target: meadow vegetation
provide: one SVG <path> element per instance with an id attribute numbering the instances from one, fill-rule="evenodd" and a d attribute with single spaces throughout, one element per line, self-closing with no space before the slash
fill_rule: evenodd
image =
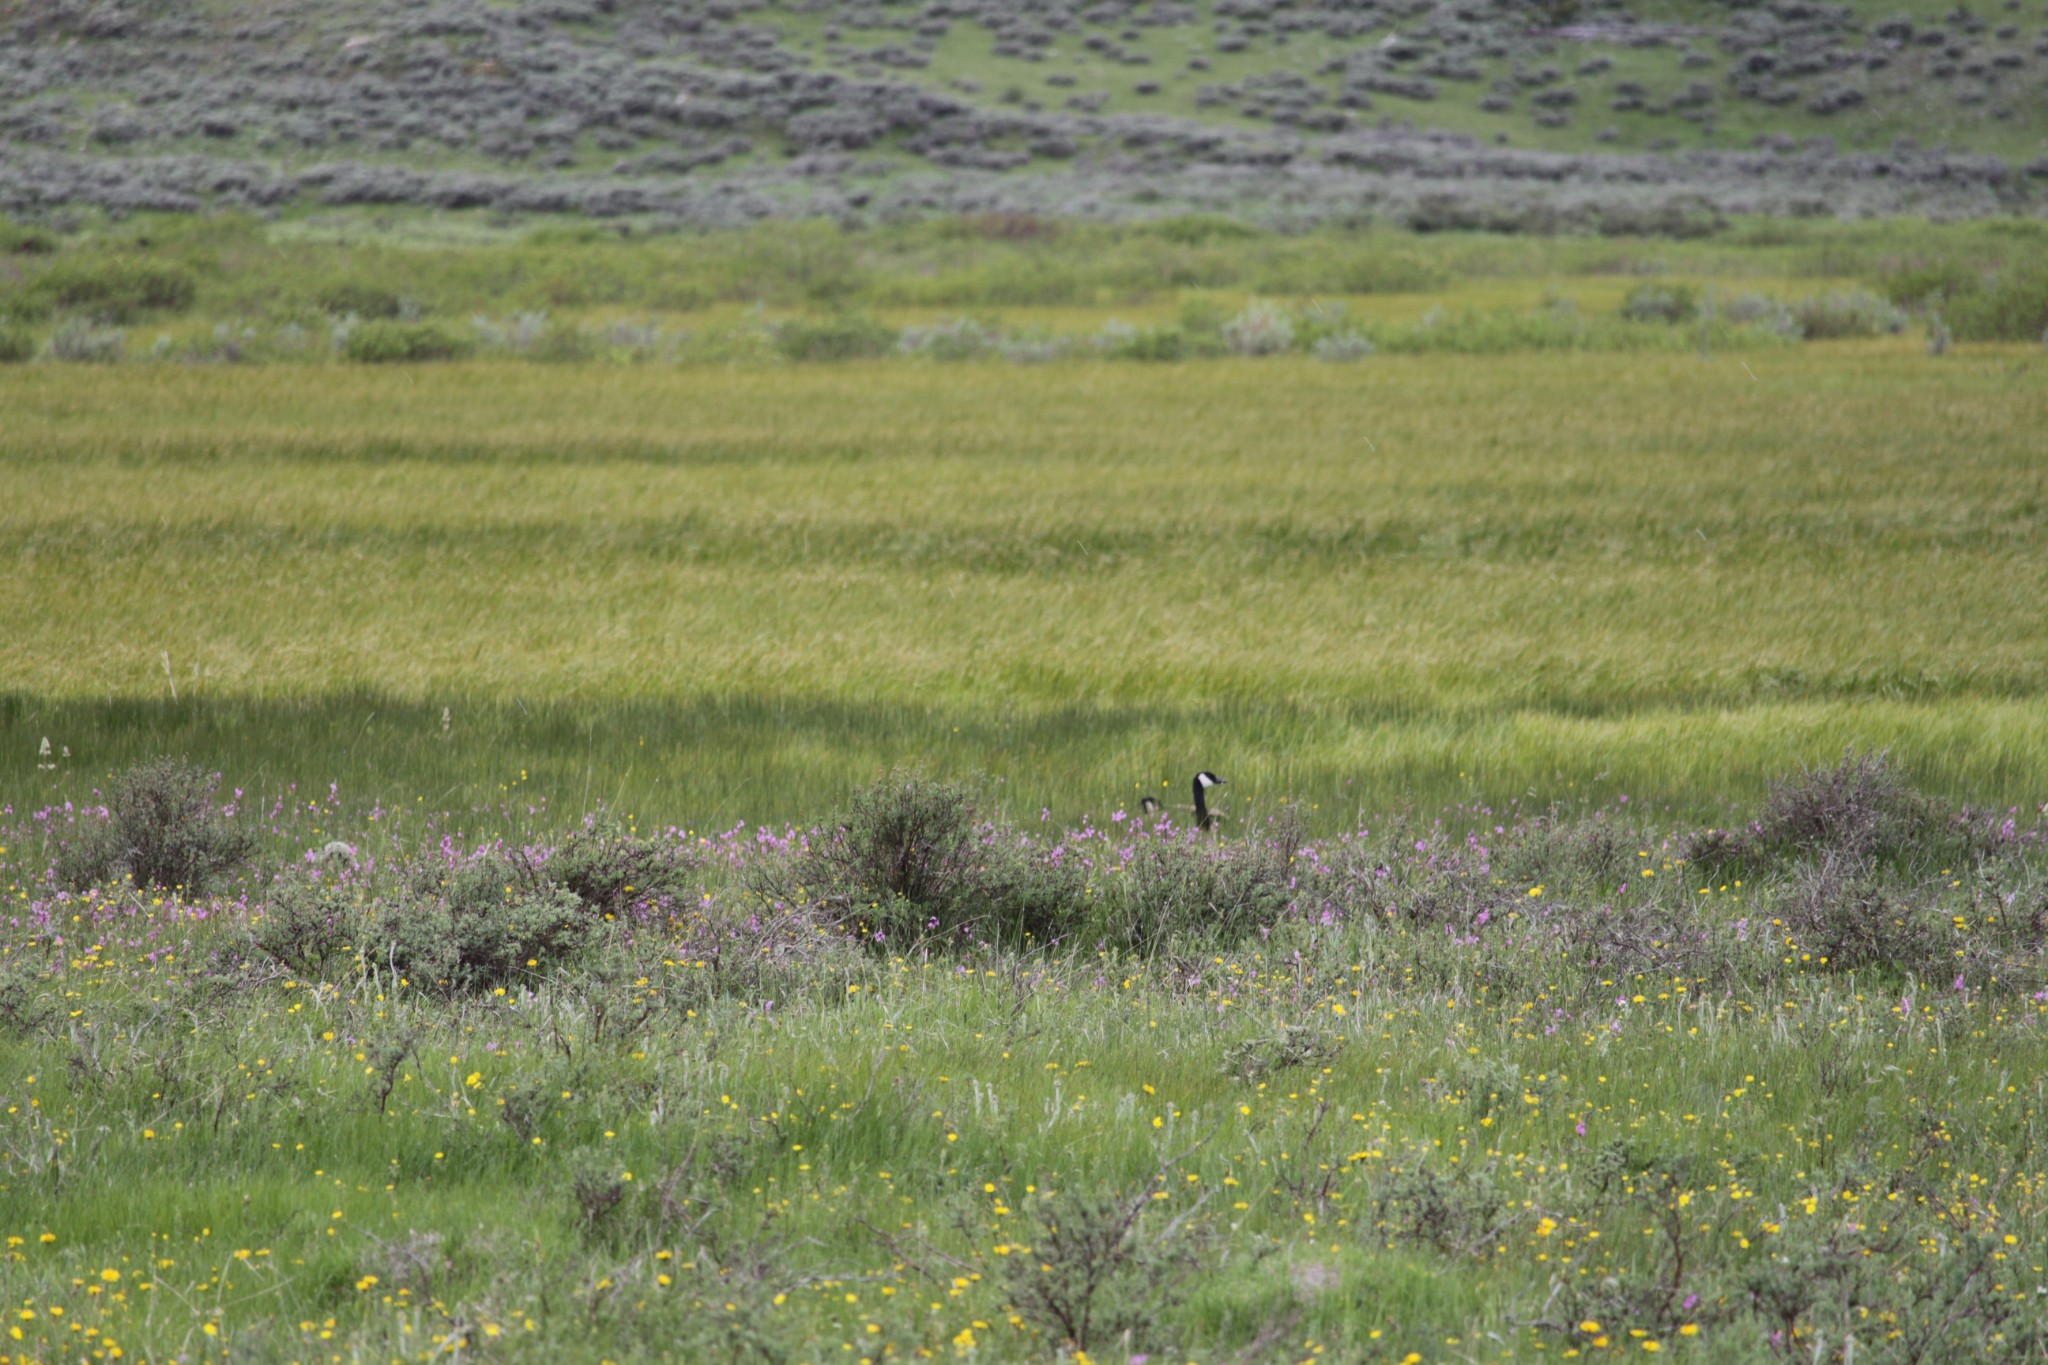
<path id="1" fill-rule="evenodd" d="M 2036 1360 L 2048 1343 L 2039 1292 L 2048 1227 L 2040 1144 L 2048 874 L 2037 817 L 1960 808 L 1919 791 L 1883 756 L 1860 755 L 1787 777 L 1731 828 L 1685 827 L 1630 806 L 1514 814 L 1471 808 L 1469 834 L 1402 816 L 1319 840 L 1286 815 L 1215 837 L 1120 809 L 1065 831 L 991 818 L 975 789 L 896 772 L 811 828 L 656 828 L 600 813 L 558 838 L 522 841 L 382 802 L 328 794 L 255 804 L 175 762 L 130 773 L 106 810 L 48 809 L 10 818 L 0 856 L 11 908 L 0 951 L 0 1222 L 12 1359 L 351 1359 L 1444 1361 L 1668 1354 L 1685 1360 Z M 171 846 L 243 841 L 209 895 L 179 885 L 174 867 L 78 858 L 125 824 Z M 512 805 L 473 818 L 509 828 Z"/>
<path id="2" fill-rule="evenodd" d="M 1391 351 L 1698 350 L 1883 335 L 1939 319 L 1958 341 L 2038 341 L 2048 330 L 2047 228 L 2023 218 L 1935 226 L 1714 220 L 1678 239 L 1627 223 L 1578 237 L 1362 229 L 1277 233 L 1213 215 L 1104 226 L 1011 214 L 987 214 L 858 232 L 825 223 L 763 225 L 739 232 L 640 233 L 593 228 L 474 229 L 450 241 L 448 224 L 413 218 L 309 217 L 273 224 L 248 215 L 89 223 L 66 235 L 18 230 L 0 264 L 0 362 L 121 358 L 194 364 L 412 362 L 483 354 L 541 362 L 726 363 L 762 360 L 824 361 L 890 354 L 937 360 L 1003 358 L 1026 363 L 1069 356 L 1162 360 L 1297 353 L 1338 360 Z"/>
<path id="3" fill-rule="evenodd" d="M 869 223 L 992 210 L 1118 220 L 1203 209 L 1292 226 L 1373 219 L 1424 228 L 1689 232 L 1725 209 L 1793 216 L 2038 212 L 2047 180 L 2042 13 L 2026 0 L 1975 8 L 1938 0 L 1706 5 L 1683 0 L 1290 0 L 1285 5 L 1236 0 L 1049 0 L 1023 8 L 997 0 L 764 0 L 678 5 L 664 1 L 228 0 L 202 7 L 107 9 L 65 0 L 0 8 L 0 208 L 55 218 L 82 210 L 299 212 L 317 206 L 392 206 L 732 228 L 772 217 Z"/>
<path id="4" fill-rule="evenodd" d="M 791 224 L 709 236 L 489 232 L 461 245 L 412 225 L 169 219 L 8 236 L 0 372 L 0 886 L 0 1287 L 10 1359 L 1430 1361 L 1668 1353 L 1702 1361 L 2042 1358 L 2041 1031 L 2048 1010 L 2043 512 L 2048 363 L 2028 313 L 2037 226 L 1740 223 L 1691 239 L 1267 232 L 1215 218 L 1118 227 L 986 218 L 864 232 Z M 1188 830 L 1186 781 L 1201 766 L 1228 776 L 1219 837 Z"/>
<path id="5" fill-rule="evenodd" d="M 1136 365 L 1090 351 L 1039 364 L 886 358 L 670 365 L 482 358 L 429 365 L 29 365 L 4 372 L 9 420 L 0 434 L 0 533 L 19 588 L 0 605 L 8 795 L 20 807 L 87 797 L 113 771 L 166 751 L 236 770 L 252 791 L 329 783 L 459 810 L 516 789 L 572 818 L 598 801 L 663 820 L 801 819 L 899 760 L 996 778 L 1012 816 L 1050 806 L 1063 821 L 1208 765 L 1266 805 L 1296 799 L 1322 829 L 1394 803 L 1633 796 L 1709 818 L 1780 772 L 1855 744 L 1893 748 L 1931 789 L 1974 799 L 2035 800 L 2042 776 L 2040 495 L 2040 347 L 1969 344 L 1935 360 L 1912 334 L 1725 350 L 1691 324 L 1623 318 L 1641 276 L 1466 281 L 1471 289 L 1583 297 L 1605 327 L 1676 338 L 1650 350 L 1375 353 L 1348 365 L 1291 352 Z M 1248 349 L 1289 318 L 1252 297 L 1160 293 L 1145 326 L 1237 328 Z M 1360 296 L 1355 305 L 1389 337 L 1466 328 L 1451 284 L 1442 295 Z M 1597 243 L 1455 242 L 1463 261 L 1575 255 Z M 1725 261 L 1747 278 L 1851 255 L 1841 246 Z M 1655 276 L 1663 302 L 1736 297 L 1724 275 Z M 46 736 L 60 749 L 50 770 L 31 762 Z"/>

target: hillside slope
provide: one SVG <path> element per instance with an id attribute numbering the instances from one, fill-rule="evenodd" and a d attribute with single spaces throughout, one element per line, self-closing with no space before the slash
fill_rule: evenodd
<path id="1" fill-rule="evenodd" d="M 1052 212 L 1111 217 L 1206 207 L 1277 222 L 1379 215 L 1426 226 L 1591 226 L 1682 231 L 1711 212 L 1969 214 L 2033 210 L 2048 196 L 2048 34 L 2039 5 L 1947 10 L 1923 0 L 1733 6 L 1652 0 L 1202 0 L 941 0 L 772 3 L 768 0 L 461 0 L 174 4 L 137 0 L 0 0 L 0 209 L 270 207 L 293 202 L 424 204 L 726 223 L 780 214 L 861 218 L 938 211 Z"/>

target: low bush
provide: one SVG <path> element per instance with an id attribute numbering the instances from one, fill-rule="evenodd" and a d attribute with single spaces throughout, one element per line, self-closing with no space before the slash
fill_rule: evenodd
<path id="1" fill-rule="evenodd" d="M 978 819 L 969 788 L 899 771 L 861 792 L 829 832 L 820 832 L 790 866 L 769 870 L 757 880 L 757 889 L 773 901 L 799 909 L 888 952 L 903 952 L 908 944 L 1050 941 L 1070 929 L 1086 909 L 1079 873 L 1042 858 Z"/>
<path id="2" fill-rule="evenodd" d="M 1177 245 L 1200 246 L 1216 242 L 1242 242 L 1262 236 L 1259 230 L 1234 219 L 1219 215 L 1191 214 L 1157 219 L 1145 225 L 1137 231 Z"/>
<path id="3" fill-rule="evenodd" d="M 331 877 L 300 874 L 281 879 L 250 923 L 250 938 L 255 948 L 299 976 L 316 981 L 325 979 L 328 967 L 355 940 L 363 925 L 364 900 L 361 894 Z"/>
<path id="4" fill-rule="evenodd" d="M 152 313 L 181 313 L 192 307 L 197 295 L 197 281 L 189 271 L 175 265 L 121 257 L 75 257 L 58 261 L 34 281 L 34 292 L 55 308 L 80 312 L 101 323 L 126 324 Z"/>
<path id="5" fill-rule="evenodd" d="M 1285 353 L 1294 347 L 1295 329 L 1292 319 L 1284 312 L 1270 304 L 1256 302 L 1221 327 L 1221 338 L 1232 353 L 1241 356 L 1266 356 Z"/>
<path id="6" fill-rule="evenodd" d="M 1983 283 L 1981 272 L 1964 262 L 1951 260 L 1903 267 L 1885 273 L 1877 280 L 1879 290 L 1894 303 L 1904 307 L 1921 307 L 1933 302 L 1955 298 L 1980 291 Z"/>
<path id="7" fill-rule="evenodd" d="M 390 320 L 400 317 L 403 305 L 397 293 L 387 288 L 358 280 L 338 280 L 323 286 L 314 294 L 315 301 L 321 309 L 338 316 L 353 315 L 365 320 Z"/>
<path id="8" fill-rule="evenodd" d="M 980 358 L 997 352 L 1002 339 L 1000 333 L 970 318 L 962 317 L 949 322 L 905 329 L 899 340 L 899 349 L 907 354 L 921 355 L 940 360 L 962 360 Z"/>
<path id="9" fill-rule="evenodd" d="M 1945 926 L 1921 908 L 1882 887 L 1870 874 L 1867 865 L 1837 853 L 1802 867 L 1773 904 L 1773 925 L 1781 930 L 1784 950 L 1804 953 L 1833 970 L 1848 971 L 1876 968 L 1923 977 L 1945 973 L 1956 961 L 1945 943 Z"/>
<path id="10" fill-rule="evenodd" d="M 38 346 L 33 335 L 26 327 L 0 320 L 0 364 L 14 364 L 25 363 L 34 357 Z"/>
<path id="11" fill-rule="evenodd" d="M 1710 869 L 1727 866 L 1757 867 L 1776 859 L 1802 867 L 1832 863 L 1851 870 L 1882 862 L 1908 862 L 1921 867 L 1967 861 L 1990 847 L 1994 837 L 1961 812 L 1950 810 L 1914 788 L 1885 754 L 1850 754 L 1834 767 L 1811 768 L 1773 783 L 1758 815 L 1745 829 L 1697 831 L 1680 841 L 1679 854 L 1685 860 Z"/>
<path id="12" fill-rule="evenodd" d="M 1956 339 L 1975 341 L 2038 341 L 2048 334 L 2048 266 L 2036 264 L 2007 271 L 1977 290 L 1956 294 L 1948 301 L 1945 318 Z"/>
<path id="13" fill-rule="evenodd" d="M 1247 1083 L 1265 1081 L 1282 1071 L 1297 1067 L 1311 1066 L 1320 1068 L 1336 1057 L 1344 1041 L 1303 1024 L 1283 1024 L 1270 1033 L 1243 1039 L 1229 1046 L 1225 1051 L 1224 1070 L 1227 1075 Z"/>
<path id="14" fill-rule="evenodd" d="M 126 334 L 122 329 L 98 326 L 86 319 L 74 317 L 63 321 L 53 333 L 50 345 L 52 357 L 61 361 L 80 363 L 114 363 L 120 360 L 125 350 Z"/>
<path id="15" fill-rule="evenodd" d="M 1440 288 L 1449 282 L 1450 273 L 1438 264 L 1409 253 L 1388 250 L 1375 241 L 1360 245 L 1345 243 L 1319 252 L 1300 249 L 1263 264 L 1247 281 L 1257 292 L 1280 295 L 1417 293 Z"/>
<path id="16" fill-rule="evenodd" d="M 1154 1235 L 1145 1221 L 1156 1196 L 1149 1188 L 1130 1193 L 1064 1192 L 1059 1200 L 1036 1205 L 1029 1255 L 1010 1256 L 1007 1286 L 1021 1316 L 1050 1340 L 1068 1343 L 1080 1354 L 1117 1342 L 1146 1342 L 1156 1335 L 1182 1293 L 1181 1282 L 1198 1264 L 1193 1237 L 1174 1237 L 1179 1220 Z"/>
<path id="17" fill-rule="evenodd" d="M 1376 348 L 1369 337 L 1357 330 L 1346 330 L 1319 337 L 1311 344 L 1311 354 L 1318 360 L 1335 363 L 1351 362 L 1366 358 L 1374 354 Z"/>
<path id="18" fill-rule="evenodd" d="M 1093 908 L 1081 931 L 1090 939 L 1147 957 L 1174 942 L 1222 943 L 1236 941 L 1270 927 L 1287 913 L 1295 890 L 1291 861 L 1300 841 L 1299 828 L 1288 824 L 1266 839 L 1212 843 L 1204 839 L 1157 838 L 1144 841 L 1114 875 L 1102 879 L 1091 887 Z"/>
<path id="19" fill-rule="evenodd" d="M 63 1012 L 58 1007 L 60 996 L 51 986 L 42 969 L 20 958 L 0 961 L 0 1037 L 27 1038 L 44 1030 L 54 1028 Z"/>
<path id="20" fill-rule="evenodd" d="M 1642 284 L 1632 289 L 1625 299 L 1621 309 L 1622 316 L 1634 321 L 1677 323 L 1697 317 L 1699 300 L 1697 291 L 1686 285 L 1662 284 Z"/>
<path id="21" fill-rule="evenodd" d="M 796 362 L 832 362 L 885 356 L 898 347 L 899 335 L 894 329 L 861 313 L 844 313 L 817 319 L 802 319 L 785 322 L 774 329 L 774 346 L 784 360 Z"/>
<path id="22" fill-rule="evenodd" d="M 1773 783 L 1754 826 L 1754 837 L 1764 848 L 1858 860 L 1898 857 L 1949 842 L 1943 834 L 1951 822 L 1935 802 L 1912 787 L 1904 772 L 1884 754 L 1851 754 L 1832 768 L 1813 768 Z"/>
<path id="23" fill-rule="evenodd" d="M 870 943 L 891 944 L 955 930 L 974 866 L 974 811 L 970 793 L 958 785 L 931 781 L 918 774 L 898 772 L 860 793 L 832 831 L 815 838 L 789 869 L 787 882 L 771 881 L 761 889 L 773 899 L 796 906 Z"/>
<path id="24" fill-rule="evenodd" d="M 1486 1168 L 1455 1168 L 1447 1172 L 1427 1163 L 1411 1171 L 1395 1173 L 1375 1190 L 1373 1198 L 1373 1225 L 1388 1246 L 1419 1245 L 1445 1257 L 1488 1256 L 1516 1225 L 1530 1218 Z"/>
<path id="25" fill-rule="evenodd" d="M 345 360 L 358 363 L 414 363 L 459 359 L 471 352 L 472 342 L 436 323 L 409 323 L 393 321 L 372 321 L 349 328 L 341 343 L 340 352 Z"/>
<path id="26" fill-rule="evenodd" d="M 428 859 L 412 867 L 402 894 L 375 903 L 364 927 L 366 954 L 372 962 L 386 964 L 421 988 L 437 988 L 451 995 L 483 990 L 548 973 L 576 959 L 599 938 L 604 920 L 574 892 L 550 879 L 527 858 L 489 854 L 453 868 Z"/>
<path id="27" fill-rule="evenodd" d="M 1795 301 L 1790 306 L 1806 340 L 1821 340 L 1859 338 L 1895 334 L 1903 330 L 1908 320 L 1904 311 L 1884 298 L 1865 290 L 1830 292 Z"/>
<path id="28" fill-rule="evenodd" d="M 689 866 L 672 844 L 659 844 L 639 837 L 616 815 L 601 815 L 588 820 L 584 828 L 571 834 L 545 863 L 544 874 L 548 881 L 569 891 L 594 914 L 606 919 L 623 919 L 641 910 L 677 902 L 686 892 Z"/>
<path id="29" fill-rule="evenodd" d="M 190 898 L 201 897 L 246 861 L 254 846 L 254 836 L 212 803 L 219 779 L 180 759 L 162 758 L 133 767 L 117 779 L 107 801 L 108 818 L 68 844 L 56 864 L 59 881 L 74 890 L 107 885 L 126 875 L 138 885 L 180 891 Z"/>
<path id="30" fill-rule="evenodd" d="M 1493 865 L 1497 873 L 1520 890 L 1539 883 L 1556 892 L 1578 891 L 1598 899 L 1633 879 L 1648 860 L 1645 855 L 1653 846 L 1640 834 L 1605 818 L 1572 820 L 1554 817 L 1527 825 L 1520 836 L 1495 849 Z"/>
<path id="31" fill-rule="evenodd" d="M 1803 326 L 1790 308 L 1771 296 L 1748 291 L 1733 297 L 1721 305 L 1721 314 L 1726 321 L 1735 325 L 1757 327 L 1791 340 L 1803 338 Z"/>
<path id="32" fill-rule="evenodd" d="M 1162 362 L 1180 361 L 1202 355 L 1219 354 L 1225 346 L 1220 335 L 1190 332 L 1180 327 L 1166 326 L 1140 329 L 1114 320 L 1102 328 L 1095 338 L 1095 346 L 1101 354 L 1110 359 Z"/>

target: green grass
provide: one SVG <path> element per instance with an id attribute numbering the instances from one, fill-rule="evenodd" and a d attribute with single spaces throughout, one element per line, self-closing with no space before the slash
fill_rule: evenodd
<path id="1" fill-rule="evenodd" d="M 1936 360 L 1911 336 L 1751 351 L 1377 355 L 1365 361 L 540 365 L 17 366 L 0 370 L 0 879 L 0 1286 L 13 1358 L 648 1360 L 1079 1359 L 1026 1289 L 1084 1200 L 1156 1195 L 1101 1297 L 1132 1324 L 1088 1339 L 1089 1359 L 1429 1361 L 1664 1353 L 1700 1362 L 1759 1359 L 1788 1311 L 1798 1358 L 1937 1359 L 2034 1350 L 2043 1247 L 2041 868 L 2033 813 L 2048 791 L 2043 355 L 2035 346 L 1964 345 Z M 762 899 L 781 845 L 719 831 L 827 820 L 882 770 L 982 777 L 985 811 L 1088 858 L 1091 913 L 1144 904 L 1082 824 L 1213 768 L 1228 777 L 1226 838 L 1183 855 L 1231 859 L 1288 804 L 1315 834 L 1286 875 L 1343 902 L 1222 941 L 1189 903 L 1144 957 L 1086 943 L 878 954 Z M 497 995 L 443 1000 L 368 951 L 305 979 L 271 969 L 248 935 L 270 921 L 276 871 L 339 837 L 375 859 L 366 894 L 394 895 L 396 865 L 441 841 L 549 840 L 600 804 L 678 833 L 689 881 L 681 910 Z M 1642 275 L 1792 296 L 1927 257 L 1997 263 L 2032 243 L 2024 224 L 1912 230 L 1795 223 L 1694 243 L 1390 238 L 1447 277 L 1435 291 L 1353 295 L 1365 317 L 1411 327 L 1429 310 L 1548 309 L 1553 292 L 1605 317 Z M 81 806 L 131 762 L 169 751 L 221 772 L 265 837 L 257 869 L 212 903 L 119 887 L 60 897 L 46 874 Z M 1929 793 L 2019 812 L 2017 834 L 1855 859 L 1823 845 L 1722 866 L 1687 863 L 1674 831 L 1746 823 L 1770 779 L 1854 747 L 1889 750 Z M 1043 252 L 1103 248 L 1081 281 L 1109 289 L 1159 241 L 1139 233 L 996 246 L 956 228 L 836 239 L 800 233 L 711 242 L 702 317 L 731 318 L 750 263 L 812 253 L 818 280 L 898 322 L 945 315 Z M 442 317 L 558 271 L 607 283 L 569 311 L 630 310 L 677 243 L 378 246 L 369 279 L 437 293 Z M 1229 280 L 1061 297 L 1038 320 L 1168 322 L 1196 295 L 1234 299 L 1257 267 L 1309 271 L 1358 247 L 1332 234 L 1204 254 Z M 202 326 L 295 269 L 329 280 L 335 247 L 249 231 L 143 247 L 198 265 Z M 1339 1046 L 1247 1080 L 1241 1047 Z"/>
<path id="2" fill-rule="evenodd" d="M 1517 820 L 1480 850 L 1418 852 L 1408 832 L 1302 850 L 1297 877 L 1312 901 L 1394 868 L 1368 915 L 1285 917 L 1253 943 L 1218 942 L 1187 922 L 1149 959 L 1085 946 L 882 955 L 769 914 L 745 872 L 778 856 L 680 833 L 690 887 L 677 914 L 638 924 L 594 960 L 466 999 L 445 999 L 361 952 L 312 977 L 246 957 L 271 891 L 267 872 L 200 908 L 122 887 L 59 901 L 40 882 L 45 832 L 14 823 L 0 859 L 18 918 L 0 940 L 0 1281 L 25 1360 L 75 1359 L 79 1332 L 132 1358 L 629 1360 L 975 1358 L 1010 1361 L 1166 1352 L 1184 1361 L 1547 1359 L 1661 1349 L 1688 1360 L 1754 1360 L 1788 1319 L 1807 1350 L 1854 1330 L 1863 1358 L 1908 1359 L 1914 1342 L 2021 1357 L 2041 1328 L 2032 1290 L 2048 1237 L 2039 1146 L 2043 1019 L 2039 933 L 2018 909 L 2043 895 L 2037 835 L 1981 843 L 1968 869 L 1897 851 L 1863 874 L 1925 926 L 1911 956 L 1835 964 L 1802 915 L 1827 847 L 1704 873 L 1618 808 L 1558 834 Z M 1040 1264 L 1076 1270 L 1052 1229 L 1103 1197 L 1140 1209 L 1133 1244 L 1105 1266 L 1098 1307 L 1132 1316 L 1077 1340 L 1027 1296 Z M 393 859 L 444 832 L 431 816 L 317 796 L 254 811 L 287 849 L 344 836 L 380 863 L 362 884 L 391 895 Z M 1087 894 L 1115 895 L 1120 875 L 1110 856 Z M 1855 1286 L 1845 1310 L 1824 1285 Z"/>
<path id="3" fill-rule="evenodd" d="M 774 316 L 844 306 L 881 310 L 1075 310 L 1098 323 L 1108 311 L 1175 306 L 1188 292 L 1375 300 L 1386 295 L 1421 295 L 1453 307 L 1522 306 L 1548 283 L 1597 291 L 1647 274 L 1802 294 L 1907 267 L 1949 266 L 1977 273 L 2022 264 L 2039 256 L 2048 230 L 2037 220 L 2005 219 L 1953 224 L 1742 219 L 1703 239 L 1567 237 L 1324 229 L 1294 235 L 1251 230 L 1225 219 L 1178 219 L 1156 224 L 1099 225 L 1001 217 L 934 221 L 851 233 L 825 223 L 778 224 L 716 234 L 636 233 L 633 227 L 499 225 L 471 215 L 394 211 L 321 211 L 272 223 L 234 216 L 85 223 L 56 255 L 16 257 L 0 290 L 0 312 L 48 311 L 37 282 L 49 271 L 77 274 L 105 261 L 170 263 L 191 272 L 199 282 L 192 323 L 324 325 L 319 298 L 337 283 L 374 286 L 448 322 L 534 309 L 576 318 L 654 317 L 690 328 L 731 321 L 740 310 L 759 304 Z M 155 328 L 176 331 L 179 318 L 147 317 L 137 340 Z"/>
<path id="4" fill-rule="evenodd" d="M 1650 24 L 1680 24 L 1694 31 L 1689 44 L 1714 60 L 1704 68 L 1681 66 L 1683 44 L 1642 47 L 1607 41 L 1536 41 L 1504 56 L 1475 56 L 1476 81 L 1436 80 L 1437 96 L 1427 101 L 1377 93 L 1373 108 L 1353 114 L 1361 127 L 1392 120 L 1524 147 L 1570 152 L 1638 150 L 1669 140 L 1682 147 L 1749 148 L 1757 135 L 1833 139 L 1846 148 L 1886 149 L 1896 137 L 2025 160 L 2048 149 L 2028 111 L 2038 103 L 2037 60 L 2007 73 L 1989 97 L 1973 105 L 1957 97 L 1976 82 L 1945 82 L 1930 75 L 1939 53 L 1908 44 L 1878 73 L 1859 69 L 1789 81 L 1800 97 L 1779 107 L 1737 97 L 1727 84 L 1733 63 L 1713 42 L 1729 19 L 1724 7 L 1684 4 L 1629 4 L 1627 13 Z M 1270 34 L 1254 37 L 1242 52 L 1216 50 L 1208 6 L 1195 6 L 1203 21 L 1196 27 L 1143 28 L 1119 46 L 1151 57 L 1150 65 L 1124 66 L 1083 48 L 1080 34 L 1063 34 L 1040 62 L 994 54 L 992 33 L 977 23 L 959 22 L 932 48 L 926 68 L 890 73 L 953 97 L 1002 108 L 1033 102 L 1059 112 L 1070 95 L 1100 93 L 1102 113 L 1170 115 L 1237 127 L 1275 127 L 1242 117 L 1234 100 L 1204 108 L 1195 97 L 1203 86 L 1231 84 L 1265 73 L 1293 71 L 1334 101 L 1341 82 L 1319 70 L 1328 59 L 1375 46 L 1391 32 L 1415 32 L 1393 15 L 1361 38 L 1339 41 L 1322 34 L 1296 35 L 1284 46 Z M 1555 67 L 1581 98 L 1562 127 L 1540 126 L 1526 90 L 1510 111 L 1495 113 L 1478 107 L 1496 81 L 1545 66 Z M 1651 103 L 1666 101 L 1696 80 L 1712 88 L 1711 123 L 1704 127 L 1678 114 L 1613 111 L 1613 85 L 1631 79 L 1648 87 Z M 827 19 L 799 7 L 777 5 L 760 11 L 760 19 L 789 39 L 808 40 L 806 58 L 829 69 L 855 70 L 860 65 L 828 57 L 821 35 Z M 1853 5 L 1865 30 L 1903 11 L 1924 27 L 1939 26 L 1951 7 L 1930 3 Z M 1831 116 L 1812 113 L 1806 103 L 1831 80 L 1852 84 L 1866 91 L 1866 103 Z M 862 50 L 909 40 L 904 30 L 851 28 L 841 20 L 841 42 Z M 2018 51 L 2039 34 L 2039 16 L 1999 12 L 1991 23 L 2019 25 Z M 1604 74 L 1577 76 L 1578 65 L 1603 56 L 1614 64 Z M 1189 70 L 1191 55 L 1207 59 L 1209 70 Z M 1071 86 L 1048 85 L 1053 74 L 1074 78 Z M 1136 93 L 1140 82 L 1159 86 L 1152 94 Z M 1618 136 L 1602 142 L 1595 135 L 1608 128 Z"/>
<path id="5" fill-rule="evenodd" d="M 2007 804 L 2041 799 L 2043 674 L 2039 359 L 2019 349 L 1980 348 L 1934 362 L 1906 339 L 1730 356 L 1381 356 L 1355 368 L 1304 361 L 657 369 L 476 364 L 401 371 L 34 368 L 2 374 L 11 421 L 0 443 L 0 532 L 19 587 L 0 608 L 8 796 L 20 806 L 85 787 L 146 749 L 177 745 L 246 786 L 330 782 L 461 806 L 535 770 L 558 804 L 600 794 L 651 811 L 794 819 L 898 760 L 1002 778 L 1018 810 L 1094 811 L 1142 784 L 1213 766 L 1263 805 L 1297 797 L 1340 821 L 1391 804 L 1575 790 L 1653 797 L 1698 812 L 1758 791 L 1766 775 L 1858 745 L 1894 748 L 1939 790 Z M 74 754 L 56 779 L 27 762 L 44 734 Z"/>

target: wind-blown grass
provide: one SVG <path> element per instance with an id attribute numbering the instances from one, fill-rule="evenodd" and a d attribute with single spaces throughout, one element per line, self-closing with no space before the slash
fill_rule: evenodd
<path id="1" fill-rule="evenodd" d="M 420 373 L 11 370 L 0 450 L 0 538 L 16 584 L 0 608 L 7 791 L 20 801 L 84 792 L 118 765 L 170 748 L 268 785 L 374 775 L 378 788 L 461 806 L 535 770 L 558 803 L 605 795 L 639 810 L 787 819 L 903 760 L 1004 778 L 1020 809 L 1093 810 L 1143 784 L 1214 767 L 1267 807 L 1289 796 L 1348 820 L 1365 793 L 1401 792 L 1425 804 L 1543 787 L 1717 808 L 1795 762 L 1891 745 L 1935 788 L 2028 802 L 2044 790 L 2042 471 L 2036 439 L 2048 416 L 2032 357 L 1989 351 L 1932 364 L 1906 339 L 1742 356 L 1378 356 L 1355 368 L 1285 358 L 1153 367 L 1088 363 L 689 370 L 451 365 Z M 54 779 L 30 761 L 45 734 L 73 755 Z"/>

